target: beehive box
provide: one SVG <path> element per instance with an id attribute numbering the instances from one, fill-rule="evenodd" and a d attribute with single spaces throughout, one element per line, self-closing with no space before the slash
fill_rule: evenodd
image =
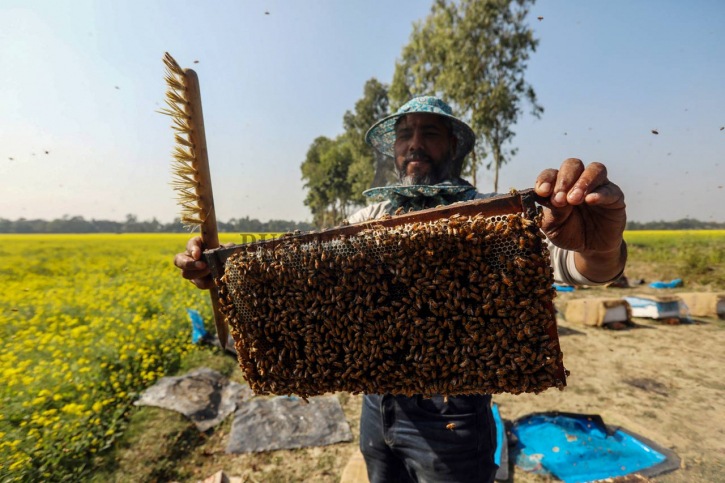
<path id="1" fill-rule="evenodd" d="M 358 393 L 445 395 L 537 392 L 566 385 L 553 308 L 553 276 L 531 190 L 491 199 L 467 202 L 313 233 L 292 234 L 279 239 L 204 252 L 218 285 L 223 306 L 246 379 L 256 394 L 294 394 L 305 397 L 342 390 Z"/>
<path id="2" fill-rule="evenodd" d="M 641 294 L 643 295 L 627 296 L 622 298 L 627 301 L 631 307 L 632 315 L 636 317 L 658 319 L 662 319 L 679 318 L 680 313 L 679 304 L 682 299 L 676 295 L 651 295 Z"/>
<path id="3" fill-rule="evenodd" d="M 565 318 L 567 322 L 600 327 L 608 324 L 625 323 L 623 324 L 631 323 L 632 312 L 629 304 L 626 300 L 619 298 L 583 298 L 568 301 L 565 312 Z"/>
<path id="4" fill-rule="evenodd" d="M 677 295 L 684 301 L 688 308 L 690 316 L 701 317 L 725 318 L 725 292 L 695 292 L 693 293 L 678 293 Z"/>

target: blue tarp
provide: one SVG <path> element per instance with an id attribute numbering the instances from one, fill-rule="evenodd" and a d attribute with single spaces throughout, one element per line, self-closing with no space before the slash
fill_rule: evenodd
<path id="1" fill-rule="evenodd" d="M 683 286 L 683 282 L 680 278 L 669 281 L 671 282 L 662 282 L 660 281 L 649 284 L 650 287 L 659 289 L 668 288 L 675 288 Z"/>
<path id="2" fill-rule="evenodd" d="M 196 344 L 207 335 L 207 333 L 204 327 L 204 323 L 203 319 L 200 314 L 197 310 L 189 309 L 187 308 L 186 310 L 189 316 L 190 320 L 192 324 L 192 343 Z"/>
<path id="3" fill-rule="evenodd" d="M 669 457 L 653 448 L 653 443 L 621 429 L 612 429 L 606 426 L 598 416 L 592 416 L 563 413 L 531 414 L 521 418 L 513 424 L 512 433 L 518 439 L 517 446 L 511 456 L 522 470 L 540 474 L 553 475 L 566 483 L 587 482 L 630 474 L 663 464 Z"/>

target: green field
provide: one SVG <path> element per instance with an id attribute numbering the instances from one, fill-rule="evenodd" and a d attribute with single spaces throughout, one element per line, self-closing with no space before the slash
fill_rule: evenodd
<path id="1" fill-rule="evenodd" d="M 208 321 L 210 313 L 207 295 L 181 279 L 172 262 L 173 254 L 184 250 L 187 235 L 164 234 L 154 235 L 0 235 L 0 272 L 4 289 L 0 298 L 0 404 L 0 481 L 80 481 L 95 472 L 97 482 L 129 476 L 129 481 L 190 477 L 194 466 L 190 463 L 169 463 L 192 454 L 201 447 L 197 436 L 182 437 L 187 424 L 179 417 L 130 406 L 139 393 L 162 376 L 183 371 L 204 362 L 232 376 L 234 362 L 190 345 L 191 329 L 184 308 L 197 308 Z M 725 231 L 699 232 L 626 232 L 630 253 L 629 276 L 663 279 L 682 277 L 688 286 L 725 287 Z M 314 467 L 304 475 L 339 471 L 340 455 L 321 453 L 312 458 Z M 145 441 L 145 454 L 129 452 L 129 441 Z M 160 435 L 171 432 L 184 444 L 175 447 Z M 241 242 L 243 235 L 222 235 L 222 242 Z M 157 415 L 164 424 L 155 424 L 149 414 Z"/>
<path id="2" fill-rule="evenodd" d="M 699 230 L 695 231 L 636 231 L 624 232 L 629 249 L 629 268 L 626 273 L 631 277 L 644 278 L 648 281 L 652 281 L 656 278 L 661 279 L 681 278 L 690 285 L 707 285 L 717 288 L 725 288 L 725 230 Z"/>

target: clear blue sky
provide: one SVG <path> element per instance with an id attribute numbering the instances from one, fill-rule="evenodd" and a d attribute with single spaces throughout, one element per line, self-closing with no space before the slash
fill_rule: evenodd
<path id="1" fill-rule="evenodd" d="M 390 83 L 395 62 L 410 33 L 412 22 L 427 15 L 431 3 L 422 0 L 370 1 L 125 1 L 121 2 L 0 0 L 0 218 L 54 218 L 64 214 L 121 220 L 128 213 L 169 222 L 177 211 L 169 181 L 169 155 L 173 141 L 168 118 L 155 113 L 164 96 L 161 58 L 165 50 L 199 72 L 218 217 L 309 219 L 299 169 L 311 140 L 320 135 L 334 136 L 342 130 L 342 116 L 362 94 L 363 83 L 372 76 Z M 725 1 L 683 1 L 539 2 L 533 9 L 530 23 L 541 42 L 526 74 L 546 111 L 540 121 L 525 115 L 515 128 L 518 154 L 502 171 L 501 189 L 531 187 L 540 169 L 559 166 L 567 156 L 606 163 L 612 180 L 624 187 L 631 220 L 676 219 L 688 216 L 725 222 L 725 176 L 725 83 Z M 493 175 L 486 171 L 479 176 L 480 191 L 491 191 Z"/>

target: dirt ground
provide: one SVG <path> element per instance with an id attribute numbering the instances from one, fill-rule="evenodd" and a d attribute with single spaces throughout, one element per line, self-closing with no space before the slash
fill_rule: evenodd
<path id="1" fill-rule="evenodd" d="M 553 410 L 600 414 L 607 424 L 620 425 L 675 451 L 684 460 L 680 470 L 655 478 L 657 482 L 684 483 L 725 481 L 725 383 L 721 375 L 725 365 L 725 323 L 711 319 L 702 324 L 670 326 L 635 318 L 638 325 L 634 328 L 622 331 L 576 326 L 560 320 L 560 333 L 570 333 L 560 337 L 565 366 L 572 372 L 565 391 L 550 391 L 537 395 L 500 395 L 493 397 L 505 419 L 514 419 L 531 412 Z M 546 481 L 542 478 L 514 471 L 513 482 Z M 632 379 L 648 379 L 647 389 L 635 387 L 625 382 Z M 560 302 L 580 294 L 566 294 Z M 572 334 L 564 328 L 577 331 Z"/>
<path id="2" fill-rule="evenodd" d="M 550 390 L 538 395 L 498 395 L 493 398 L 499 406 L 503 418 L 511 420 L 532 412 L 552 410 L 600 414 L 607 424 L 620 425 L 674 450 L 683 460 L 681 469 L 659 477 L 655 481 L 667 483 L 725 482 L 725 384 L 722 371 L 725 367 L 725 322 L 711 319 L 692 325 L 662 325 L 656 322 L 636 319 L 637 325 L 631 329 L 619 331 L 573 325 L 559 319 L 564 365 L 572 372 L 565 391 Z M 338 481 L 348 459 L 357 450 L 361 397 L 340 392 L 339 397 L 355 437 L 353 442 L 324 447 L 246 455 L 226 455 L 224 451 L 231 426 L 231 417 L 211 434 L 200 436 L 182 416 L 152 408 L 142 408 L 132 419 L 128 438 L 115 454 L 115 471 L 98 476 L 97 481 L 197 481 L 223 468 L 229 475 L 242 476 L 249 482 Z M 560 296 L 556 304 L 561 308 L 573 297 L 602 296 L 602 290 L 587 290 Z M 542 482 L 550 479 L 517 471 L 512 465 L 511 482 Z M 239 369 L 223 355 L 213 355 L 233 379 L 242 381 Z M 624 381 L 632 379 L 649 380 L 639 388 Z M 630 289 L 616 293 L 620 295 L 638 290 Z M 134 431 L 134 426 L 143 426 L 143 431 Z"/>

